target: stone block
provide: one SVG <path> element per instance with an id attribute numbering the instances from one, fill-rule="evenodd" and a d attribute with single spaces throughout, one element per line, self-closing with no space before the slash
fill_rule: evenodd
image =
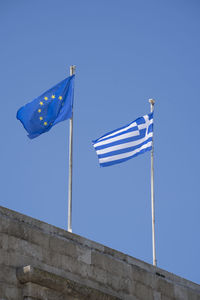
<path id="1" fill-rule="evenodd" d="M 52 250 L 56 253 L 62 254 L 68 256 L 75 258 L 77 258 L 77 247 L 75 243 L 71 242 L 66 239 L 58 237 L 52 236 L 49 239 L 49 246 L 50 250 Z"/>
<path id="2" fill-rule="evenodd" d="M 21 239 L 17 237 L 13 236 L 9 236 L 8 241 L 8 251 L 13 251 L 16 253 L 20 253 L 21 255 L 31 257 L 39 259 L 37 260 L 42 260 L 42 248 L 39 246 L 35 244 L 30 243 L 28 240 Z"/>
<path id="3" fill-rule="evenodd" d="M 41 262 L 42 262 L 50 266 L 53 266 L 54 267 L 63 269 L 62 260 L 62 255 L 51 250 L 50 248 L 48 249 L 43 248 L 42 251 L 42 257 Z"/>
<path id="4" fill-rule="evenodd" d="M 130 279 L 131 275 L 131 268 L 128 264 L 123 261 L 118 260 L 108 255 L 104 255 L 103 253 L 99 253 L 95 251 L 92 251 L 91 262 L 91 264 L 105 270 L 111 274 L 116 274 L 120 277 L 123 277 L 128 276 Z"/>
<path id="5" fill-rule="evenodd" d="M 49 242 L 50 236 L 39 230 L 32 228 L 30 233 L 29 236 L 29 241 L 34 244 L 38 245 L 43 248 L 49 248 Z"/>
<path id="6" fill-rule="evenodd" d="M 22 298 L 22 292 L 21 288 L 18 287 L 11 284 L 6 284 L 0 283 L 0 300 L 21 300 Z"/>
<path id="7" fill-rule="evenodd" d="M 12 266 L 0 265 L 0 284 L 5 284 L 14 285 L 14 286 L 18 284 L 18 281 L 16 277 L 16 268 L 10 267 Z"/>
<path id="8" fill-rule="evenodd" d="M 4 233 L 7 234 L 8 233 L 8 229 L 10 222 L 11 221 L 7 218 L 5 218 L 5 217 L 0 215 L 1 219 L 0 226 L 0 233 Z"/>
<path id="9" fill-rule="evenodd" d="M 79 261 L 89 265 L 91 264 L 91 251 L 92 253 L 91 249 L 89 249 L 85 247 L 83 247 L 77 246 L 76 248 L 77 252 L 76 250 L 77 253 L 76 253 L 78 260 Z"/>
<path id="10" fill-rule="evenodd" d="M 142 300 L 154 300 L 153 291 L 150 287 L 146 286 L 146 285 L 139 282 L 136 282 L 135 291 L 135 296 Z"/>
<path id="11" fill-rule="evenodd" d="M 74 258 L 70 258 L 66 256 L 61 256 L 62 268 L 63 269 L 66 271 L 67 271 L 82 277 L 84 278 L 85 277 L 87 278 L 89 275 L 91 271 L 90 270 L 90 266 Z"/>
<path id="12" fill-rule="evenodd" d="M 174 291 L 175 299 L 180 300 L 191 300 L 189 299 L 188 298 L 187 289 L 179 285 L 174 285 Z"/>
<path id="13" fill-rule="evenodd" d="M 8 265 L 17 268 L 21 266 L 22 268 L 22 266 L 30 264 L 32 261 L 33 265 L 37 259 L 37 257 L 35 258 L 28 256 L 26 256 L 17 252 L 11 251 L 13 252 L 8 252 L 4 253 L 7 255 L 6 265 Z"/>
<path id="14" fill-rule="evenodd" d="M 102 285 L 107 285 L 108 281 L 108 273 L 104 270 L 99 268 L 99 267 L 91 265 L 90 268 L 90 273 L 89 271 L 88 277 L 91 281 L 95 281 L 100 283 Z"/>
<path id="15" fill-rule="evenodd" d="M 146 271 L 146 270 L 141 268 L 137 266 L 132 265 L 131 268 L 131 279 L 137 282 L 144 283 L 148 286 L 152 288 L 156 287 L 155 286 L 155 274 L 153 274 L 150 272 Z"/>
<path id="16" fill-rule="evenodd" d="M 153 291 L 153 299 L 156 300 L 161 300 L 161 293 L 156 291 Z"/>
<path id="17" fill-rule="evenodd" d="M 8 263 L 9 259 L 9 256 L 8 251 L 2 248 L 0 248 L 0 266 L 3 265 L 9 265 L 9 261 Z"/>
<path id="18" fill-rule="evenodd" d="M 30 227 L 25 225 L 24 223 L 20 223 L 14 220 L 8 220 L 8 225 L 6 234 L 7 233 L 10 235 L 8 236 L 13 236 L 22 240 L 29 240 L 29 235 L 31 231 L 31 229 Z"/>
<path id="19" fill-rule="evenodd" d="M 197 293 L 191 290 L 187 290 L 188 300 L 200 300 L 200 293 Z"/>
<path id="20" fill-rule="evenodd" d="M 66 296 L 53 290 L 31 282 L 27 282 L 29 283 L 24 284 L 23 293 L 23 297 L 24 299 L 43 300 L 47 300 L 45 299 L 52 300 L 60 300 L 62 299 L 61 296 Z"/>
<path id="21" fill-rule="evenodd" d="M 7 250 L 8 246 L 8 235 L 4 233 L 0 233 L 0 248 L 5 249 L 3 250 Z"/>
<path id="22" fill-rule="evenodd" d="M 172 299 L 175 298 L 174 288 L 174 284 L 170 282 L 169 282 L 165 279 L 160 278 L 156 278 L 156 283 L 155 288 L 159 293 L 160 291 L 161 295 L 164 295 Z"/>

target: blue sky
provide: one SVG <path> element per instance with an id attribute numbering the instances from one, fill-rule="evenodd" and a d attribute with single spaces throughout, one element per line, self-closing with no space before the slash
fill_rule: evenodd
<path id="1" fill-rule="evenodd" d="M 199 123 L 200 95 L 200 34 L 200 4 L 198 0 L 170 0 L 166 1 L 152 0 L 111 0 L 107 1 L 29 0 L 2 0 L 0 4 L 0 17 L 1 53 L 0 57 L 1 105 L 0 131 L 1 135 L 0 205 L 7 207 L 62 228 L 67 228 L 68 143 L 69 122 L 65 121 L 53 127 L 51 131 L 33 140 L 29 140 L 24 129 L 15 116 L 18 109 L 69 75 L 69 66 L 73 64 L 77 65 L 75 88 L 74 119 L 73 215 L 73 232 L 152 264 L 150 180 L 150 151 L 122 164 L 100 169 L 91 141 L 110 131 L 127 124 L 150 111 L 148 98 L 156 99 L 154 119 L 155 125 L 155 194 L 156 216 L 156 245 L 158 266 L 200 284 L 200 264 L 199 260 L 200 246 L 199 232 L 200 226 L 199 172 L 200 166 L 199 150 L 200 146 Z"/>

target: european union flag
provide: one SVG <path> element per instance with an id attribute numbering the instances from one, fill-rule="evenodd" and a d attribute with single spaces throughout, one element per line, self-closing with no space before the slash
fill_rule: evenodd
<path id="1" fill-rule="evenodd" d="M 74 85 L 74 79 L 75 75 L 72 75 L 59 83 L 53 87 L 31 102 L 20 108 L 17 113 L 17 119 L 21 121 L 24 127 L 28 133 L 28 138 L 32 139 L 38 136 L 43 133 L 48 131 L 56 124 L 67 119 L 71 118 L 72 114 L 73 103 Z"/>

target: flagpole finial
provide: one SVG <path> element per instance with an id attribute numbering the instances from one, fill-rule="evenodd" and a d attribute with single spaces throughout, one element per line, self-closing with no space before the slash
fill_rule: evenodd
<path id="1" fill-rule="evenodd" d="M 155 100 L 153 99 L 149 99 L 149 103 L 153 105 L 155 104 Z"/>
<path id="2" fill-rule="evenodd" d="M 76 66 L 75 65 L 71 65 L 70 68 L 70 76 L 74 75 L 75 74 Z"/>
<path id="3" fill-rule="evenodd" d="M 152 113 L 154 111 L 154 107 L 155 101 L 154 99 L 149 99 L 150 107 Z"/>

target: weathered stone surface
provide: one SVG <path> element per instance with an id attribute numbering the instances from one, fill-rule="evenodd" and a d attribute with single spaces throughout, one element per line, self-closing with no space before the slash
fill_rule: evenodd
<path id="1" fill-rule="evenodd" d="M 117 299 L 126 300 L 200 300 L 200 286 L 194 283 L 129 256 L 79 236 L 40 221 L 31 218 L 5 208 L 0 207 L 0 300 L 111 300 Z"/>
<path id="2" fill-rule="evenodd" d="M 24 284 L 31 283 L 36 284 L 43 287 L 51 289 L 58 292 L 63 295 L 68 295 L 72 296 L 76 298 L 84 299 L 109 300 L 119 300 L 120 298 L 112 295 L 108 292 L 104 292 L 100 290 L 94 289 L 93 287 L 87 286 L 71 280 L 43 270 L 31 266 L 27 266 L 22 268 L 17 269 L 17 277 L 20 282 Z M 30 295 L 38 298 L 40 296 Z"/>
<path id="3" fill-rule="evenodd" d="M 175 297 L 174 288 L 174 284 L 172 282 L 168 282 L 166 279 L 160 278 L 158 280 L 157 278 L 156 285 L 156 290 L 157 290 L 163 294 L 164 295 L 172 299 Z"/>
<path id="4" fill-rule="evenodd" d="M 22 289 L 21 289 L 18 287 L 14 285 L 10 284 L 0 283 L 0 300 L 14 300 L 19 299 L 21 300 L 22 298 Z"/>
<path id="5" fill-rule="evenodd" d="M 138 283 L 137 281 L 135 290 L 135 294 L 139 299 L 143 299 L 154 300 L 153 294 L 153 290 L 144 284 L 143 284 L 139 282 Z"/>

